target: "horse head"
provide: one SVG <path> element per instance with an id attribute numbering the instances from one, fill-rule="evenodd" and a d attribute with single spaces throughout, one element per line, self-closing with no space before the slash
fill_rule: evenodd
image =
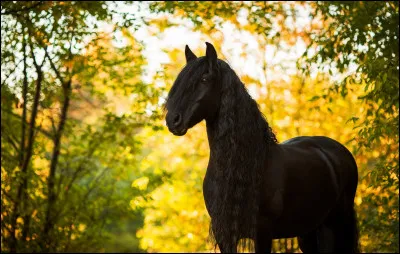
<path id="1" fill-rule="evenodd" d="M 219 107 L 221 91 L 221 85 L 219 71 L 219 62 L 222 61 L 218 59 L 216 51 L 212 44 L 206 42 L 206 55 L 198 58 L 190 49 L 186 44 L 185 50 L 186 64 L 179 74 L 172 87 L 168 95 L 166 106 L 167 112 L 166 121 L 169 131 L 178 136 L 186 135 L 186 131 L 205 119 L 212 119 L 216 114 Z"/>

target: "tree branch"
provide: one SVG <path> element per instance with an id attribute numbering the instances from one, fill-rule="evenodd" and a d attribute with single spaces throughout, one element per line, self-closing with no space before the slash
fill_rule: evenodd
<path id="1" fill-rule="evenodd" d="M 3 188 L 1 189 L 2 193 L 1 194 L 7 197 L 10 201 L 14 203 L 15 201 L 13 197 L 7 193 L 7 191 Z M 4 210 L 4 207 L 3 208 Z"/>
<path id="2" fill-rule="evenodd" d="M 16 142 L 12 139 L 12 137 L 7 135 L 7 139 L 14 148 L 17 153 L 19 151 L 19 147 L 18 147 Z M 3 130 L 2 133 L 3 134 L 4 134 Z"/>
<path id="3" fill-rule="evenodd" d="M 13 71 L 12 71 L 9 73 L 7 74 L 9 75 L 5 74 L 2 73 L 5 77 L 2 83 L 1 82 L 1 87 L 2 87 L 7 83 L 8 79 L 11 75 L 12 73 L 13 75 Z M 15 68 L 24 60 L 22 59 L 20 60 L 19 60 L 17 64 L 14 65 L 14 69 Z"/>
<path id="4" fill-rule="evenodd" d="M 45 55 L 48 59 L 50 63 L 51 67 L 62 84 L 65 84 L 64 79 L 61 75 L 57 68 L 56 67 L 53 61 L 48 53 L 47 49 L 45 49 Z"/>
<path id="5" fill-rule="evenodd" d="M 72 75 L 70 75 L 71 71 L 67 70 L 68 81 L 65 81 L 61 74 L 50 57 L 48 53 L 46 48 L 44 48 L 46 56 L 50 62 L 51 67 L 56 74 L 58 78 L 62 84 L 64 95 L 64 100 L 62 110 L 58 127 L 57 131 L 55 135 L 53 152 L 50 164 L 50 170 L 48 178 L 48 205 L 46 213 L 44 229 L 44 238 L 46 245 L 46 249 L 50 249 L 50 243 L 48 237 L 49 232 L 52 229 L 58 215 L 53 216 L 53 207 L 57 198 L 57 194 L 54 188 L 56 171 L 60 152 L 61 140 L 67 118 L 67 114 L 69 108 L 72 90 Z M 69 53 L 68 60 L 72 60 L 72 50 L 71 46 L 73 37 L 72 33 L 71 35 Z"/>
<path id="6" fill-rule="evenodd" d="M 45 130 L 40 128 L 39 126 L 35 126 L 35 131 L 41 132 L 43 134 L 47 137 L 51 139 L 53 139 L 54 138 L 52 134 Z M 6 110 L 2 107 L 1 106 L 2 113 L 6 113 L 17 118 L 21 118 L 22 120 L 21 116 L 11 111 Z M 25 121 L 26 126 L 31 124 L 27 121 Z"/>
<path id="7" fill-rule="evenodd" d="M 67 118 L 67 114 L 70 102 L 70 97 L 72 89 L 71 88 L 72 79 L 70 78 L 67 83 L 63 83 L 64 96 L 64 100 L 61 113 L 60 120 L 56 134 L 55 133 L 54 146 L 50 166 L 50 170 L 48 178 L 48 203 L 45 220 L 44 231 L 43 230 L 44 235 L 43 238 L 47 246 L 50 246 L 48 235 L 53 226 L 54 222 L 52 213 L 54 204 L 56 200 L 56 194 L 54 190 L 55 180 L 55 175 L 59 157 L 60 151 L 61 139 Z M 47 249 L 47 247 L 44 248 Z"/>
<path id="8" fill-rule="evenodd" d="M 8 15 L 17 14 L 18 12 L 22 12 L 30 10 L 37 7 L 43 3 L 43 1 L 40 1 L 36 3 L 29 7 L 27 7 L 19 9 L 9 9 L 9 10 L 2 13 L 0 14 L 3 15 Z"/>
<path id="9" fill-rule="evenodd" d="M 23 34 L 23 53 L 24 65 L 23 72 L 24 76 L 23 83 L 23 107 L 22 120 L 21 141 L 20 148 L 21 146 L 20 157 L 20 165 L 22 168 L 24 159 L 25 141 L 26 124 L 27 104 L 28 77 L 27 74 L 27 65 L 26 58 L 27 60 L 26 47 L 26 43 L 25 34 Z M 28 211 L 28 204 L 29 200 L 28 189 L 28 175 L 24 176 L 22 185 L 23 187 L 22 192 L 23 205 L 23 209 L 26 213 L 23 218 L 24 224 L 22 231 L 22 242 L 25 242 L 30 228 L 30 221 L 31 217 Z"/>
<path id="10" fill-rule="evenodd" d="M 68 183 L 66 187 L 67 188 L 66 191 L 65 196 L 67 195 L 69 191 L 72 186 L 73 182 L 75 181 L 78 176 L 78 175 L 83 169 L 86 162 L 91 159 L 98 146 L 97 144 L 91 144 L 93 141 L 93 139 L 92 139 L 89 144 L 89 146 L 90 148 L 86 157 L 79 165 L 77 169 L 74 173 L 71 179 Z M 97 139 L 99 143 L 102 137 L 102 136 L 101 136 L 97 138 Z"/>
<path id="11" fill-rule="evenodd" d="M 30 125 L 26 155 L 22 164 L 21 173 L 22 181 L 18 188 L 16 201 L 13 209 L 11 223 L 11 230 L 12 232 L 11 237 L 10 252 L 16 252 L 17 245 L 15 232 L 16 228 L 16 222 L 18 217 L 20 216 L 19 207 L 24 189 L 27 187 L 24 185 L 27 174 L 28 168 L 32 154 L 34 140 L 35 126 L 36 118 L 38 110 L 42 83 L 43 75 L 41 68 L 37 63 L 35 57 L 33 53 L 33 47 L 31 42 L 30 44 L 32 57 L 37 73 L 36 88 L 32 110 L 31 116 Z"/>
<path id="12" fill-rule="evenodd" d="M 27 65 L 26 61 L 27 57 L 26 52 L 26 42 L 24 34 L 23 36 L 23 59 L 24 65 L 23 72 L 24 76 L 23 83 L 23 89 L 22 93 L 23 99 L 23 110 L 21 122 L 22 122 L 21 140 L 20 147 L 20 162 L 19 164 L 21 168 L 24 160 L 25 140 L 26 119 L 27 108 L 26 103 L 27 105 L 27 90 L 28 86 L 27 73 Z"/>

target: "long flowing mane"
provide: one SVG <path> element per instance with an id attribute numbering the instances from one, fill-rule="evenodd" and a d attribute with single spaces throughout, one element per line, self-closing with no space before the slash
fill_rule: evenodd
<path id="1" fill-rule="evenodd" d="M 215 160 L 217 167 L 216 178 L 222 190 L 217 196 L 217 200 L 213 201 L 213 209 L 217 215 L 213 220 L 210 229 L 211 240 L 215 243 L 215 236 L 223 242 L 233 241 L 235 245 L 240 239 L 247 238 L 239 243 L 241 248 L 251 248 L 250 238 L 256 238 L 257 215 L 259 208 L 259 182 L 267 157 L 269 144 L 278 142 L 264 116 L 260 111 L 256 102 L 252 99 L 244 85 L 234 71 L 225 62 L 218 60 L 222 90 L 220 109 L 215 121 L 207 127 L 211 151 L 211 160 Z"/>
<path id="2" fill-rule="evenodd" d="M 259 253 L 272 250 L 272 239 L 284 237 L 299 237 L 299 246 L 303 252 L 321 251 L 353 253 L 358 251 L 358 236 L 356 214 L 354 208 L 354 201 L 358 180 L 358 171 L 354 158 L 346 147 L 333 139 L 323 136 L 301 136 L 290 139 L 280 145 L 256 102 L 252 99 L 245 86 L 226 62 L 217 59 L 215 48 L 207 42 L 206 56 L 196 57 L 186 45 L 185 54 L 187 64 L 178 76 L 169 94 L 166 105 L 168 112 L 165 118 L 169 130 L 175 135 L 180 136 L 185 135 L 186 131 L 204 119 L 206 120 L 207 132 L 210 149 L 210 158 L 203 184 L 203 191 L 206 208 L 211 218 L 210 238 L 222 252 L 253 251 Z"/>

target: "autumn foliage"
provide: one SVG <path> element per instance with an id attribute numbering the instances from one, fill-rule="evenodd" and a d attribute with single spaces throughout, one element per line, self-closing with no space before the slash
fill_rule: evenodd
<path id="1" fill-rule="evenodd" d="M 212 42 L 221 58 L 232 66 L 257 102 L 280 142 L 298 135 L 325 135 L 340 141 L 355 155 L 360 174 L 356 202 L 362 252 L 398 252 L 399 236 L 399 39 L 398 2 L 303 2 L 233 1 L 132 2 L 41 1 L 3 2 L 1 9 L 1 250 L 7 252 L 205 252 L 214 250 L 208 239 L 209 216 L 205 208 L 202 191 L 202 183 L 208 160 L 209 150 L 204 121 L 182 137 L 173 136 L 165 127 L 163 106 L 167 93 L 180 70 L 185 64 L 184 47 L 187 43 L 197 55 L 204 55 L 205 41 Z M 296 238 L 274 240 L 273 252 L 300 252 Z"/>

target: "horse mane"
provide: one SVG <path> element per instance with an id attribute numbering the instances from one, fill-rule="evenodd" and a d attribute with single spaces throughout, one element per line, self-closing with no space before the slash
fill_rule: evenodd
<path id="1" fill-rule="evenodd" d="M 268 152 L 269 144 L 278 143 L 276 137 L 264 116 L 260 111 L 257 103 L 252 99 L 243 83 L 229 65 L 222 60 L 218 60 L 218 65 L 222 90 L 220 108 L 212 128 L 217 131 L 212 138 L 213 145 L 210 144 L 212 158 L 215 159 L 217 168 L 216 177 L 219 185 L 223 191 L 213 203 L 213 209 L 218 215 L 214 218 L 210 227 L 210 238 L 216 248 L 216 236 L 222 244 L 234 241 L 235 246 L 241 238 L 238 246 L 243 250 L 253 249 L 252 241 L 248 238 L 255 239 L 259 206 L 259 182 Z"/>

